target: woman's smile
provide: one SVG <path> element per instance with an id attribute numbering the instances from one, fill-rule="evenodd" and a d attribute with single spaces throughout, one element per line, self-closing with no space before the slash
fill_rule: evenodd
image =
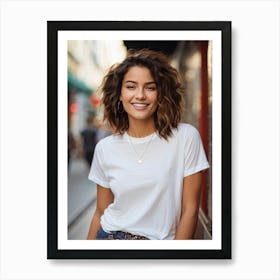
<path id="1" fill-rule="evenodd" d="M 134 108 L 134 109 L 139 110 L 146 110 L 149 105 L 150 104 L 144 103 L 131 103 Z"/>

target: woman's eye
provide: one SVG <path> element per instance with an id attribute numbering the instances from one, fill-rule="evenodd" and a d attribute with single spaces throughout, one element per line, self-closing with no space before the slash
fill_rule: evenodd
<path id="1" fill-rule="evenodd" d="M 126 86 L 127 89 L 134 89 L 136 87 L 134 86 Z"/>
<path id="2" fill-rule="evenodd" d="M 154 87 L 146 87 L 146 90 L 151 91 L 153 91 L 157 89 Z"/>

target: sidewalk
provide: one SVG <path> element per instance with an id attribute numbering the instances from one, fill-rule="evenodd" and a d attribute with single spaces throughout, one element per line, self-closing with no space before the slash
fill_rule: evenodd
<path id="1" fill-rule="evenodd" d="M 71 224 L 68 228 L 68 239 L 71 240 L 85 240 L 87 237 L 88 232 L 90 224 L 91 221 L 95 210 L 96 205 L 94 201 L 87 209 L 86 207 L 85 211 L 75 220 L 75 222 Z"/>
<path id="2" fill-rule="evenodd" d="M 73 158 L 69 166 L 68 181 L 68 239 L 86 239 L 87 232 L 95 209 L 96 197 L 96 188 L 95 184 L 88 179 L 89 168 L 86 164 L 83 159 Z"/>

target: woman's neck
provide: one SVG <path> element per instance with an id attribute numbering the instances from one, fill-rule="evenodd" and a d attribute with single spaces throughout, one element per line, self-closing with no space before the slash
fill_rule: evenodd
<path id="1" fill-rule="evenodd" d="M 149 124 L 141 122 L 136 122 L 138 123 L 129 124 L 129 128 L 128 128 L 127 132 L 130 136 L 138 138 L 142 138 L 147 136 L 150 135 L 155 132 L 155 128 L 154 123 L 149 123 Z"/>

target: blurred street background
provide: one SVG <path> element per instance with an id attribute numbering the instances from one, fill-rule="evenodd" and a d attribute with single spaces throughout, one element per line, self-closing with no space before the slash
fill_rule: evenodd
<path id="1" fill-rule="evenodd" d="M 199 130 L 210 165 L 212 161 L 212 56 L 212 41 L 104 41 L 74 40 L 68 42 L 68 239 L 86 239 L 87 234 L 96 204 L 96 187 L 94 183 L 88 180 L 89 169 L 95 145 L 101 139 L 112 133 L 102 122 L 103 114 L 100 104 L 100 97 L 96 92 L 104 76 L 111 65 L 122 61 L 125 57 L 127 50 L 131 48 L 136 49 L 147 48 L 163 52 L 170 57 L 172 64 L 180 72 L 185 88 L 184 96 L 186 104 L 185 113 L 182 121 L 193 125 Z M 196 234 L 196 239 L 211 239 L 212 235 L 212 188 L 211 169 L 203 176 L 201 202 L 199 216 L 199 222 Z"/>
<path id="2" fill-rule="evenodd" d="M 74 159 L 69 167 L 68 184 L 68 228 L 69 230 L 68 239 L 86 239 L 87 233 L 91 219 L 95 209 L 96 197 L 96 188 L 94 184 L 87 179 L 89 171 L 88 167 L 85 162 L 81 159 Z"/>

